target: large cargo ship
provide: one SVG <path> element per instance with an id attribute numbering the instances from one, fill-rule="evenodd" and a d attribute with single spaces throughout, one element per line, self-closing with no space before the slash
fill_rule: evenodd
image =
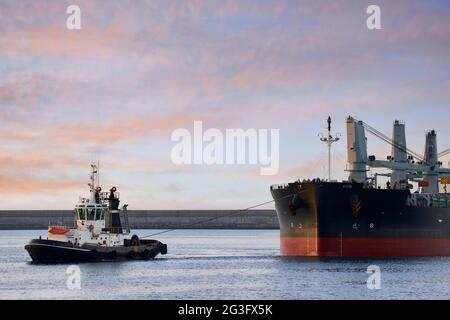
<path id="1" fill-rule="evenodd" d="M 406 145 L 405 124 L 394 121 L 393 136 L 392 140 L 362 121 L 349 116 L 347 123 L 348 181 L 337 182 L 318 179 L 297 181 L 284 185 L 273 185 L 270 190 L 274 199 L 280 227 L 280 253 L 285 256 L 356 257 L 450 256 L 450 196 L 447 192 L 447 186 L 450 182 L 450 170 L 442 165 L 438 159 L 449 153 L 449 149 L 438 154 L 437 147 L 437 136 L 434 130 L 426 133 L 425 151 L 423 156 L 408 149 Z M 392 145 L 392 153 L 384 160 L 377 160 L 375 156 L 367 156 L 366 130 Z M 321 139 L 331 145 L 335 140 L 330 132 L 331 119 L 328 118 L 328 137 Z M 369 177 L 367 173 L 368 169 L 381 168 L 388 169 L 386 173 L 376 173 Z M 387 177 L 387 182 L 379 186 L 380 175 Z"/>

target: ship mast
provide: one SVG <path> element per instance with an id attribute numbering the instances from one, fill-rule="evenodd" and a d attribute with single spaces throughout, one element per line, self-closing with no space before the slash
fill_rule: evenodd
<path id="1" fill-rule="evenodd" d="M 91 169 L 90 182 L 88 185 L 90 188 L 90 201 L 91 203 L 95 203 L 95 194 L 98 187 L 98 183 L 96 187 L 96 182 L 98 175 L 98 168 L 96 164 L 95 163 L 91 163 Z"/>
<path id="2" fill-rule="evenodd" d="M 331 117 L 329 116 L 327 120 L 328 128 L 328 136 L 324 136 L 323 134 L 320 134 L 321 136 L 320 140 L 328 145 L 328 181 L 331 181 L 331 148 L 332 144 L 338 141 L 339 141 L 338 133 L 333 136 L 331 134 Z"/>

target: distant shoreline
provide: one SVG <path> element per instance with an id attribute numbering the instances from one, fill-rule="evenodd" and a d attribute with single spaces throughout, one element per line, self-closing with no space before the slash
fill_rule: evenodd
<path id="1" fill-rule="evenodd" d="M 278 221 L 275 210 L 252 210 L 236 213 L 236 210 L 128 210 L 129 220 L 131 229 L 170 229 L 174 228 L 178 229 L 279 229 Z M 19 230 L 46 229 L 51 221 L 52 224 L 73 225 L 73 210 L 0 210 L 0 230 Z"/>

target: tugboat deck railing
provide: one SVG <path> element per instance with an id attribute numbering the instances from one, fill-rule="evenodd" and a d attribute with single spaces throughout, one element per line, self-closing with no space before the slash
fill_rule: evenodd
<path id="1" fill-rule="evenodd" d="M 102 232 L 106 232 L 116 234 L 129 234 L 130 232 L 131 231 L 127 228 L 123 227 L 110 227 L 108 228 L 104 228 L 103 227 Z"/>

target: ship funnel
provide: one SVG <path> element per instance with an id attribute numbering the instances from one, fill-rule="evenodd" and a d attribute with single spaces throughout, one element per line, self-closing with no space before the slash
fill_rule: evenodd
<path id="1" fill-rule="evenodd" d="M 432 172 L 439 167 L 438 163 L 437 140 L 437 135 L 435 130 L 432 130 L 426 133 L 425 151 L 424 156 L 425 162 L 431 169 L 426 175 L 424 179 L 425 182 L 423 190 L 423 193 L 439 193 L 439 174 Z"/>
<path id="2" fill-rule="evenodd" d="M 366 167 L 367 155 L 367 143 L 366 139 L 364 126 L 362 121 L 356 121 L 353 117 L 348 117 L 347 122 L 347 146 L 348 160 L 349 181 L 364 182 L 367 180 L 367 171 Z"/>

